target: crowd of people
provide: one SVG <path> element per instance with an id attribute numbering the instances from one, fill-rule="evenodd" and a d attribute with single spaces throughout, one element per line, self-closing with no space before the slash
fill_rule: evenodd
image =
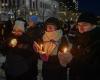
<path id="1" fill-rule="evenodd" d="M 6 79 L 9 80 L 37 80 L 38 70 L 38 60 L 42 60 L 42 76 L 43 80 L 91 80 L 91 79 L 98 80 L 100 79 L 99 71 L 100 65 L 99 67 L 100 61 L 100 56 L 99 52 L 100 48 L 100 38 L 99 36 L 100 32 L 100 28 L 97 24 L 97 20 L 96 16 L 91 13 L 82 13 L 78 18 L 77 22 L 71 22 L 67 23 L 62 26 L 61 22 L 58 18 L 52 17 L 48 18 L 42 25 L 38 25 L 38 17 L 36 16 L 30 16 L 28 22 L 27 22 L 21 18 L 16 19 L 14 23 L 14 25 L 7 25 L 11 27 L 9 32 L 8 33 L 7 32 L 5 37 L 1 35 L 0 36 L 0 51 L 5 57 L 6 55 L 6 60 L 3 66 L 4 71 L 5 69 Z M 2 27 L 0 24 L 0 28 Z M 2 35 L 2 31 L 0 31 L 1 33 Z"/>

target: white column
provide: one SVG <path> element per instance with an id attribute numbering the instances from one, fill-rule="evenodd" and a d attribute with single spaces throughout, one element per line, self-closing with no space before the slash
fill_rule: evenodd
<path id="1" fill-rule="evenodd" d="M 30 6 L 30 1 L 28 0 L 26 0 L 26 6 L 29 10 Z"/>

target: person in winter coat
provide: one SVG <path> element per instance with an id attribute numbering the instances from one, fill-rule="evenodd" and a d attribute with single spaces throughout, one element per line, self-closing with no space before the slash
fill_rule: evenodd
<path id="1" fill-rule="evenodd" d="M 77 22 L 77 26 L 79 33 L 80 33 L 76 39 L 76 40 L 72 49 L 71 52 L 73 56 L 73 58 L 70 64 L 70 80 L 99 80 L 100 78 L 100 73 L 99 75 L 100 69 L 100 64 L 99 66 L 100 62 L 100 38 L 99 36 L 100 32 L 100 28 L 96 26 L 97 22 L 97 20 L 94 14 L 86 12 L 87 13 L 82 13 L 79 17 Z"/>
<path id="2" fill-rule="evenodd" d="M 57 18 L 52 17 L 48 18 L 45 22 L 44 26 L 45 28 L 45 32 L 42 38 L 43 42 L 39 43 L 40 42 L 35 42 L 37 48 L 38 46 L 38 49 L 37 49 L 40 55 L 41 60 L 43 61 L 42 70 L 42 74 L 43 80 L 67 80 L 67 64 L 71 61 L 72 57 L 72 55 L 68 53 L 67 55 L 65 50 L 65 52 L 63 52 L 63 49 L 67 47 L 69 44 L 63 36 L 62 30 L 60 28 L 60 22 Z"/>
<path id="3" fill-rule="evenodd" d="M 32 57 L 33 53 L 33 51 L 32 44 L 34 43 L 31 43 L 30 39 L 27 35 L 26 33 L 25 35 L 25 28 L 24 26 L 25 22 L 17 20 L 15 21 L 15 25 L 14 25 L 12 33 L 7 40 L 6 39 L 4 46 L 5 44 L 5 51 L 6 57 L 5 68 L 6 76 L 7 80 L 34 80 L 33 75 L 33 55 Z"/>
<path id="4" fill-rule="evenodd" d="M 31 40 L 31 42 L 38 41 L 38 39 L 42 37 L 43 33 L 42 35 L 42 28 L 40 26 L 39 28 L 37 24 L 38 22 L 38 17 L 36 16 L 30 16 L 29 19 L 27 28 L 26 33 L 30 38 Z M 37 80 L 38 70 L 38 65 L 37 67 L 38 63 L 38 56 L 37 52 L 33 51 L 33 57 L 34 55 L 33 59 L 34 71 L 33 70 L 34 79 Z"/>
<path id="5" fill-rule="evenodd" d="M 38 23 L 38 17 L 36 16 L 30 16 L 29 19 L 27 28 L 26 32 L 33 41 L 35 41 L 39 38 L 41 38 L 43 34 L 42 33 L 42 28 L 37 25 Z"/>

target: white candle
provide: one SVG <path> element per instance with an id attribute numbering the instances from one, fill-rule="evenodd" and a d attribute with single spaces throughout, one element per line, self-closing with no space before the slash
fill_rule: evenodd
<path id="1" fill-rule="evenodd" d="M 41 54 L 45 54 L 47 52 L 44 52 L 43 48 L 43 44 L 40 45 Z"/>
<path id="2" fill-rule="evenodd" d="M 43 50 L 43 44 L 41 44 L 40 47 L 41 50 Z"/>

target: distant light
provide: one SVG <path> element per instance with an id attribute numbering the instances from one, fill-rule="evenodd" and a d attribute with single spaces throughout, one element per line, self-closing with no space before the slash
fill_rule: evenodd
<path id="1" fill-rule="evenodd" d="M 3 2 L 2 4 L 3 8 L 5 5 Z"/>
<path id="2" fill-rule="evenodd" d="M 20 12 L 20 10 L 16 10 L 19 12 Z"/>
<path id="3" fill-rule="evenodd" d="M 38 15 L 38 12 L 36 12 L 36 15 Z"/>
<path id="4" fill-rule="evenodd" d="M 15 18 L 13 17 L 15 16 L 11 16 L 11 19 Z"/>
<path id="5" fill-rule="evenodd" d="M 6 3 L 5 6 L 8 6 L 8 3 Z"/>
<path id="6" fill-rule="evenodd" d="M 29 14 L 30 15 L 34 14 L 30 11 Z"/>
<path id="7" fill-rule="evenodd" d="M 20 10 L 17 10 L 18 15 L 20 15 Z"/>
<path id="8" fill-rule="evenodd" d="M 72 21 L 73 20 L 72 16 L 70 20 Z"/>

